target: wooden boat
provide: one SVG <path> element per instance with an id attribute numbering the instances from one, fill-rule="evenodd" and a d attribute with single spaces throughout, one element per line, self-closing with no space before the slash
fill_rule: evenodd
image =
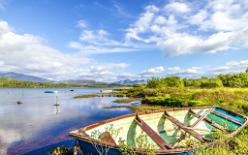
<path id="1" fill-rule="evenodd" d="M 80 147 L 85 154 L 102 154 L 115 155 L 121 154 L 120 149 L 127 148 L 128 151 L 132 150 L 137 154 L 146 154 L 147 151 L 152 150 L 156 152 L 156 154 L 175 154 L 179 155 L 189 154 L 195 151 L 200 146 L 206 147 L 214 144 L 221 134 L 227 137 L 235 136 L 247 124 L 248 120 L 246 116 L 218 107 L 193 107 L 189 108 L 177 108 L 143 112 L 130 114 L 110 119 L 70 132 L 70 136 L 71 136 L 78 140 Z"/>

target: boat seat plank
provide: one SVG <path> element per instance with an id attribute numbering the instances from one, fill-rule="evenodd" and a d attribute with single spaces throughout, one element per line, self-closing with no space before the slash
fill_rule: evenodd
<path id="1" fill-rule="evenodd" d="M 157 145 L 159 145 L 160 148 L 164 150 L 171 149 L 172 147 L 161 137 L 146 123 L 140 118 L 139 117 L 137 114 L 136 117 L 134 120 L 140 127 Z"/>
<path id="2" fill-rule="evenodd" d="M 202 120 L 204 120 L 207 116 L 212 110 L 211 108 L 210 110 L 205 113 L 205 114 L 201 116 L 198 114 L 197 116 L 198 120 L 193 124 L 189 127 L 194 127 L 199 124 Z M 193 111 L 192 111 L 191 107 L 189 110 L 190 115 L 191 114 L 197 114 Z"/>
<path id="3" fill-rule="evenodd" d="M 210 112 L 222 118 L 235 123 L 239 125 L 242 125 L 242 123 L 240 123 L 240 122 L 236 120 L 226 116 L 218 112 L 214 111 Z"/>
<path id="4" fill-rule="evenodd" d="M 204 121 L 208 123 L 214 127 L 222 131 L 225 131 L 225 128 L 222 126 L 218 124 L 212 120 L 206 117 L 204 117 L 203 120 Z M 191 110 L 190 113 L 194 116 L 198 118 L 201 118 L 202 116 L 196 113 Z"/>
<path id="5" fill-rule="evenodd" d="M 209 141 L 209 140 L 196 132 L 194 130 L 190 129 L 178 120 L 170 115 L 165 111 L 164 114 L 164 116 L 174 124 L 181 128 L 183 130 L 188 133 L 192 136 L 199 140 L 199 141 L 204 142 Z"/>

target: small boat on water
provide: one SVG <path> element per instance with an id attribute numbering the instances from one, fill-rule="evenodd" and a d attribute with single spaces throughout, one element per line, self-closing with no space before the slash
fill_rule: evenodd
<path id="1" fill-rule="evenodd" d="M 44 91 L 44 93 L 58 93 L 58 91 L 54 90 L 56 91 Z"/>
<path id="2" fill-rule="evenodd" d="M 192 107 L 190 108 L 177 108 L 142 112 L 130 114 L 102 121 L 71 132 L 70 135 L 71 136 L 78 140 L 80 147 L 85 154 L 99 154 L 116 155 L 121 154 L 121 149 L 126 148 L 133 151 L 137 154 L 147 154 L 147 151 L 152 150 L 156 152 L 156 154 L 169 154 L 184 155 L 192 153 L 201 146 L 206 147 L 215 144 L 216 140 L 219 139 L 221 134 L 228 138 L 236 135 L 246 126 L 248 118 L 246 116 L 218 107 Z"/>

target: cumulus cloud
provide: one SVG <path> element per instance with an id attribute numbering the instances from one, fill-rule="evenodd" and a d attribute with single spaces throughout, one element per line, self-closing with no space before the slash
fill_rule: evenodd
<path id="1" fill-rule="evenodd" d="M 144 40 L 137 35 L 140 33 L 146 32 L 150 25 L 153 21 L 154 17 L 159 10 L 156 6 L 152 5 L 150 5 L 145 8 L 145 11 L 134 24 L 132 24 L 130 28 L 127 29 L 126 39 L 134 39 L 139 41 Z"/>
<path id="2" fill-rule="evenodd" d="M 92 69 L 95 66 L 101 66 L 110 72 L 111 70 L 116 69 L 123 69 L 129 65 L 123 63 L 111 64 L 103 64 L 95 63 L 94 60 L 90 59 L 80 52 L 71 53 L 66 53 L 58 50 L 47 45 L 41 37 L 30 34 L 19 34 L 14 31 L 9 25 L 6 21 L 0 21 L 0 72 L 14 72 L 28 74 L 54 80 L 75 79 L 87 74 L 87 75 L 92 74 Z M 105 32 L 101 31 L 99 32 L 102 36 L 106 36 Z M 97 73 L 97 69 L 94 73 L 95 75 L 102 74 L 102 72 Z M 108 77 L 106 76 L 103 78 L 107 79 Z"/>
<path id="3" fill-rule="evenodd" d="M 176 66 L 174 67 L 168 67 L 167 72 L 168 75 L 180 76 L 181 77 L 194 78 L 199 77 L 205 73 L 203 72 L 201 67 L 197 67 L 183 68 Z"/>
<path id="4" fill-rule="evenodd" d="M 149 77 L 154 76 L 165 71 L 165 68 L 163 66 L 160 66 L 156 67 L 150 68 L 146 70 L 139 74 L 142 76 L 145 77 Z"/>
<path id="5" fill-rule="evenodd" d="M 209 74 L 216 75 L 220 74 L 233 73 L 237 73 L 245 71 L 248 67 L 248 59 L 244 59 L 246 60 L 236 61 L 230 61 L 225 64 L 226 65 L 211 68 L 209 71 Z"/>
<path id="6" fill-rule="evenodd" d="M 140 43 L 135 42 L 126 40 L 122 38 L 117 38 L 119 39 L 113 38 L 113 37 L 109 31 L 105 29 L 95 29 L 89 26 L 88 25 L 86 21 L 81 19 L 82 20 L 79 20 L 76 26 L 81 29 L 79 30 L 81 31 L 79 35 L 78 40 L 74 40 L 69 42 L 68 46 L 73 49 L 79 51 L 85 55 L 108 53 L 131 52 L 141 50 L 145 50 L 153 48 L 149 45 L 140 42 Z M 147 8 L 147 9 L 155 11 L 156 8 L 150 7 Z M 116 5 L 115 3 L 115 7 L 118 7 L 117 3 Z"/>
<path id="7" fill-rule="evenodd" d="M 166 75 L 174 75 L 182 77 L 191 78 L 198 78 L 202 76 L 215 76 L 220 74 L 237 73 L 244 72 L 248 67 L 248 59 L 243 59 L 245 60 L 235 61 L 229 61 L 224 64 L 225 65 L 217 66 L 200 67 L 196 67 L 182 68 L 177 66 L 173 67 L 168 67 L 166 70 Z"/>
<path id="8" fill-rule="evenodd" d="M 0 71 L 9 71 L 23 73 L 31 73 L 35 75 L 48 78 L 53 77 L 63 78 L 69 74 L 75 74 L 76 72 L 80 72 L 80 66 L 84 64 L 89 62 L 89 59 L 84 57 L 78 57 L 74 55 L 65 54 L 53 48 L 46 45 L 40 37 L 29 34 L 18 34 L 13 31 L 10 27 L 6 21 L 0 21 L 0 53 L 1 67 Z"/>
<path id="9" fill-rule="evenodd" d="M 98 29 L 94 30 L 88 28 L 84 28 L 81 33 L 78 40 L 76 41 L 71 41 L 68 46 L 79 51 L 81 51 L 81 53 L 88 55 L 92 54 L 107 53 L 126 52 L 130 52 L 139 50 L 145 48 L 145 46 L 141 46 L 138 44 L 136 44 L 124 41 L 116 40 L 112 38 L 111 39 L 111 34 L 106 30 L 102 29 Z"/>
<path id="10" fill-rule="evenodd" d="M 159 6 L 150 5 L 145 8 L 144 13 L 140 14 L 139 18 L 127 28 L 126 39 L 145 43 L 165 49 L 165 52 L 170 55 L 179 55 L 200 52 L 208 52 L 212 53 L 234 49 L 247 48 L 248 40 L 247 36 L 248 26 L 248 5 L 247 1 L 219 0 L 214 0 L 212 1 L 205 1 L 199 6 L 189 2 L 178 2 L 174 1 L 170 2 L 164 6 L 157 7 Z M 178 15 L 182 13 L 184 15 Z"/>
<path id="11" fill-rule="evenodd" d="M 79 37 L 78 41 L 74 41 L 70 42 L 69 46 L 86 54 L 108 53 L 115 52 L 126 52 L 135 51 L 148 48 L 163 48 L 168 55 L 180 55 L 200 52 L 213 53 L 234 49 L 247 48 L 248 42 L 247 34 L 248 28 L 248 2 L 240 0 L 214 0 L 212 1 L 203 1 L 198 4 L 188 1 L 172 1 L 160 6 L 152 5 L 148 5 L 144 8 L 144 12 L 140 14 L 138 18 L 126 28 L 124 39 L 114 39 L 108 31 L 103 29 L 94 30 L 87 28 L 84 20 L 80 20 L 78 23 L 79 27 L 83 27 L 82 31 Z"/>
<path id="12" fill-rule="evenodd" d="M 126 68 L 129 67 L 129 64 L 123 63 L 107 63 L 109 64 L 94 65 L 90 66 L 90 68 L 88 72 L 89 73 L 87 77 L 90 79 L 96 79 L 97 81 L 112 82 L 116 80 L 118 79 L 115 77 L 119 76 L 115 73 L 119 71 L 112 72 L 114 71 L 112 70 L 118 69 L 116 70 L 121 70 Z M 107 79 L 105 78 L 108 77 Z M 85 77 L 84 75 L 83 77 Z"/>
<path id="13" fill-rule="evenodd" d="M 187 4 L 180 2 L 173 2 L 168 4 L 167 4 L 164 9 L 166 11 L 175 12 L 182 13 L 186 13 L 190 11 L 190 9 Z"/>

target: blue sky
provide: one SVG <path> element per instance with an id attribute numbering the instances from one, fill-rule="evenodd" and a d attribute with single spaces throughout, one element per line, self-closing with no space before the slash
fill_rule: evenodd
<path id="1" fill-rule="evenodd" d="M 36 1 L 32 0 L 21 1 L 14 0 L 0 0 L 0 72 L 15 72 L 38 76 L 54 80 L 79 79 L 88 79 L 100 81 L 116 81 L 126 79 L 145 79 L 155 76 L 162 76 L 175 75 L 183 77 L 189 77 L 213 76 L 222 73 L 235 73 L 244 71 L 248 66 L 248 55 L 247 51 L 248 43 L 248 0 L 208 0 L 196 1 L 170 0 L 166 1 L 158 0 L 55 0 Z"/>

